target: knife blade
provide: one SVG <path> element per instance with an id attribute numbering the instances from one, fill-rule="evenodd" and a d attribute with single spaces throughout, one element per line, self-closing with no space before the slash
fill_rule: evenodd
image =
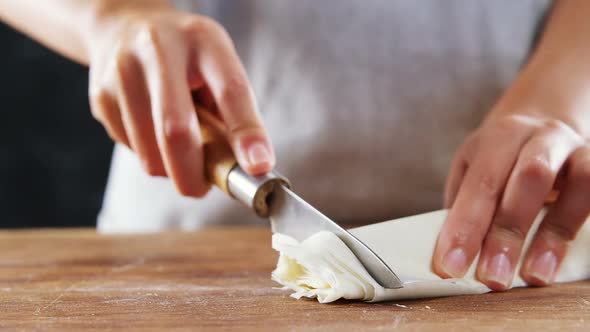
<path id="1" fill-rule="evenodd" d="M 211 113 L 196 105 L 203 142 L 205 158 L 205 173 L 209 180 L 227 194 L 253 210 L 258 216 L 270 219 L 273 233 L 280 233 L 293 237 L 298 241 L 302 241 L 314 234 L 321 231 L 329 231 L 338 236 L 348 247 L 378 284 L 386 288 L 402 288 L 403 284 L 390 267 L 364 243 L 327 217 L 297 195 L 290 188 L 290 182 L 282 176 L 272 172 L 258 176 L 252 176 L 248 174 L 239 166 L 227 141 L 223 124 Z"/>
<path id="2" fill-rule="evenodd" d="M 320 231 L 326 231 L 331 232 L 336 235 L 344 242 L 374 279 L 378 283 L 385 288 L 399 288 L 403 287 L 402 282 L 385 262 L 367 246 L 361 241 L 336 223 L 324 215 L 289 189 L 280 184 L 271 195 L 270 202 L 270 220 L 273 233 L 280 233 L 288 235 L 301 242 Z"/>

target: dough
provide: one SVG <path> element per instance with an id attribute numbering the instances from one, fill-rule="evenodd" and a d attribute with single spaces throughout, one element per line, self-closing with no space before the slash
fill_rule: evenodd
<path id="1" fill-rule="evenodd" d="M 485 293 L 491 290 L 475 279 L 476 258 L 464 278 L 442 279 L 431 270 L 431 261 L 437 236 L 447 215 L 446 209 L 429 213 L 351 229 L 350 231 L 379 255 L 396 273 L 405 286 L 399 289 L 385 289 L 377 284 L 345 244 L 335 234 L 328 232 L 319 232 L 300 243 L 291 237 L 281 234 L 273 235 L 273 248 L 281 253 L 276 267 L 271 277 L 288 289 L 294 290 L 293 297 L 298 298 L 304 297 L 317 298 L 320 303 L 327 303 L 341 299 L 357 299 L 374 302 L 379 301 Z M 590 278 L 590 223 L 586 222 L 571 247 L 557 274 L 556 282 L 565 282 Z M 537 218 L 525 244 L 526 249 L 544 214 L 543 211 Z M 511 287 L 527 286 L 517 273 Z"/>

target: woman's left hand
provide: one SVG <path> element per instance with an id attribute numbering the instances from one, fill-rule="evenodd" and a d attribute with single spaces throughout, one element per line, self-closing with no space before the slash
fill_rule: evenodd
<path id="1" fill-rule="evenodd" d="M 590 212 L 590 145 L 576 130 L 563 121 L 541 114 L 514 113 L 490 118 L 470 136 L 459 150 L 452 165 L 445 196 L 445 204 L 452 209 L 440 235 L 434 257 L 434 267 L 437 273 L 445 277 L 458 277 L 464 274 L 477 254 L 482 249 L 477 271 L 478 279 L 494 290 L 503 290 L 509 288 L 522 250 L 525 238 L 535 218 L 543 206 L 545 199 L 557 184 L 560 191 L 557 201 L 551 206 L 540 227 L 522 265 L 521 274 L 528 283 L 539 285 L 551 283 L 567 249 L 567 245 L 575 236 Z"/>
<path id="2" fill-rule="evenodd" d="M 568 248 L 568 243 L 572 241 L 590 214 L 590 65 L 586 57 L 590 49 L 587 37 L 590 30 L 590 2 L 583 0 L 555 1 L 541 39 L 531 59 L 479 128 L 460 147 L 452 164 L 445 194 L 445 205 L 451 210 L 440 234 L 433 257 L 433 270 L 443 277 L 462 277 L 480 251 L 480 257 L 476 272 L 479 280 L 494 290 L 504 290 L 510 287 L 515 273 L 519 273 L 528 284 L 545 285 L 552 283 Z M 523 250 L 524 240 L 547 197 L 554 189 L 559 191 L 557 199 L 548 209 L 524 257 L 520 271 L 515 271 Z"/>
<path id="3" fill-rule="evenodd" d="M 451 166 L 445 193 L 445 206 L 451 210 L 440 234 L 433 257 L 433 270 L 442 277 L 462 277 L 481 250 L 477 271 L 477 278 L 493 290 L 505 290 L 511 285 L 527 233 L 552 190 L 560 191 L 557 200 L 549 208 L 524 258 L 520 273 L 526 282 L 535 285 L 546 285 L 552 282 L 566 253 L 569 241 L 573 240 L 590 213 L 590 101 L 589 92 L 590 81 L 584 71 L 554 70 L 552 64 L 539 57 L 528 66 L 494 108 L 483 123 L 460 147 Z M 570 63 L 565 61 L 558 64 L 564 68 L 570 68 Z"/>

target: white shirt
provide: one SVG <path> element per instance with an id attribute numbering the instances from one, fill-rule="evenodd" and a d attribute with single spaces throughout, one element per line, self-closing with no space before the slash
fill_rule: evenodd
<path id="1" fill-rule="evenodd" d="M 547 0 L 420 0 L 240 0 L 187 1 L 176 1 L 179 7 L 211 16 L 223 24 L 231 35 L 251 79 L 263 119 L 276 149 L 278 171 L 290 178 L 296 192 L 334 220 L 341 222 L 368 223 L 440 208 L 445 180 L 453 153 L 468 133 L 475 129 L 516 75 L 529 54 L 535 35 L 551 2 Z M 264 223 L 251 212 L 215 189 L 203 200 L 181 197 L 168 179 L 148 177 L 143 171 L 136 157 L 124 147 L 116 146 L 110 176 L 98 225 L 101 231 L 153 231 L 165 228 L 195 229 L 209 224 Z"/>

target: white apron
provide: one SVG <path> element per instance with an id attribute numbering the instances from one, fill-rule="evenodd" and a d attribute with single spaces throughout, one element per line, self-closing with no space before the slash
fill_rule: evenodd
<path id="1" fill-rule="evenodd" d="M 193 1 L 175 1 L 179 7 L 212 16 L 224 25 L 233 38 L 253 85 L 263 118 L 275 147 L 277 156 L 277 170 L 292 181 L 295 191 L 327 215 L 340 222 L 369 223 L 441 208 L 444 183 L 453 153 L 468 133 L 475 128 L 516 75 L 532 47 L 535 35 L 551 2 L 547 0 L 420 0 L 227 0 Z M 181 197 L 168 179 L 152 178 L 144 173 L 136 157 L 124 147 L 116 146 L 104 202 L 98 221 L 99 230 L 107 232 L 153 231 L 169 228 L 194 229 L 210 224 L 265 223 L 250 212 L 215 189 L 203 200 Z"/>

